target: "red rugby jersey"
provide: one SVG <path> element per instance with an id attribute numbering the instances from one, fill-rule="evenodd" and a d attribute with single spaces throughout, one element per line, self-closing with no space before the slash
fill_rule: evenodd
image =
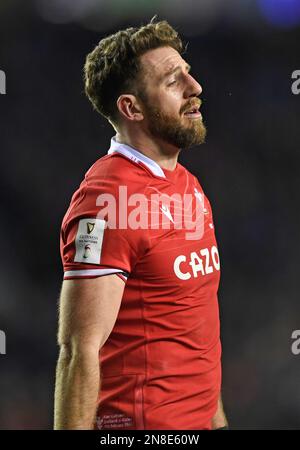
<path id="1" fill-rule="evenodd" d="M 216 411 L 221 382 L 221 351 L 217 292 L 220 278 L 220 264 L 210 204 L 196 178 L 178 163 L 174 171 L 165 170 L 152 160 L 131 147 L 117 142 L 113 138 L 109 152 L 90 168 L 79 188 L 73 196 L 68 210 L 63 220 L 61 234 L 61 251 L 65 279 L 96 277 L 117 273 L 126 283 L 119 313 L 112 332 L 99 353 L 99 361 L 101 368 L 101 388 L 95 426 L 100 429 L 210 429 L 212 417 Z M 167 198 L 176 199 L 168 203 Z"/>

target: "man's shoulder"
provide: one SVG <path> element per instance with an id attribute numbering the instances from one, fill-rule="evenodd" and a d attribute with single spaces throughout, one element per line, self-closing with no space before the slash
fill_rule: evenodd
<path id="1" fill-rule="evenodd" d="M 88 170 L 85 175 L 85 179 L 88 184 L 101 184 L 103 183 L 117 186 L 121 184 L 129 185 L 132 184 L 143 184 L 149 175 L 143 166 L 138 164 L 119 153 L 115 152 L 115 153 L 105 155 L 97 160 Z"/>
<path id="2" fill-rule="evenodd" d="M 85 214 L 87 211 L 92 216 L 96 214 L 98 210 L 98 206 L 101 202 L 110 201 L 113 195 L 113 201 L 118 203 L 124 197 L 120 198 L 120 192 L 126 191 L 127 195 L 137 192 L 142 192 L 145 187 L 145 180 L 143 176 L 144 169 L 138 166 L 125 157 L 116 153 L 112 153 L 104 156 L 95 161 L 93 165 L 89 168 L 80 184 L 74 192 L 71 199 L 64 221 L 72 219 L 76 216 Z"/>

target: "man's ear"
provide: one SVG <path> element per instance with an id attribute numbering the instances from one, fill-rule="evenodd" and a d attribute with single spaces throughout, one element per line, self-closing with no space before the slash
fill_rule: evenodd
<path id="1" fill-rule="evenodd" d="M 133 121 L 141 121 L 145 118 L 144 117 L 143 111 L 139 102 L 137 99 L 137 97 L 131 94 L 123 94 L 118 98 L 117 103 L 117 105 L 120 115 L 128 120 Z"/>

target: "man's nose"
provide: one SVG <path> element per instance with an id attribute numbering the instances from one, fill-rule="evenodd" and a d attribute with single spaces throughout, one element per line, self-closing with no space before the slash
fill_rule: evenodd
<path id="1" fill-rule="evenodd" d="M 188 97 L 195 96 L 199 96 L 202 92 L 202 86 L 189 74 L 187 74 L 187 83 L 186 96 Z"/>

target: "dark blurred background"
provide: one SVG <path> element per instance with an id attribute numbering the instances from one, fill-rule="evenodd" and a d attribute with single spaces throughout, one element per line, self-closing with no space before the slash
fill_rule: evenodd
<path id="1" fill-rule="evenodd" d="M 203 86 L 203 112 L 208 130 L 207 144 L 181 153 L 180 161 L 198 177 L 212 204 L 222 264 L 220 295 L 223 347 L 223 398 L 232 429 L 300 429 L 300 356 L 291 352 L 291 332 L 300 328 L 299 273 L 299 230 L 300 96 L 292 93 L 292 72 L 300 69 L 300 0 L 294 0 L 28 0 L 0 0 L 0 69 L 6 73 L 6 95 L 0 95 L 0 191 L 1 205 L 0 238 L 1 252 L 0 329 L 6 333 L 7 342 L 6 355 L 0 355 L 0 429 L 39 429 L 52 427 L 54 376 L 57 353 L 56 338 L 57 304 L 62 278 L 59 244 L 60 224 L 71 197 L 90 165 L 107 152 L 114 131 L 93 109 L 83 94 L 82 69 L 86 55 L 103 36 L 124 27 L 147 23 L 154 14 L 169 21 L 189 43 L 186 58 L 192 65 L 192 73 Z"/>

